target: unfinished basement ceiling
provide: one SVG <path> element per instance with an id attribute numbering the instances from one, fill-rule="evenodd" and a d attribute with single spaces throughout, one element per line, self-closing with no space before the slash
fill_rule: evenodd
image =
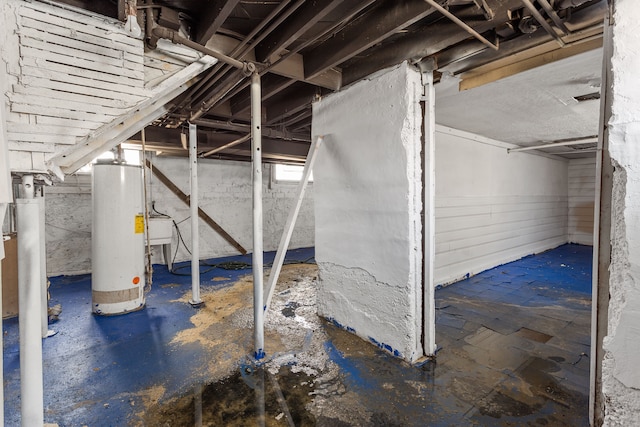
<path id="1" fill-rule="evenodd" d="M 310 144 L 311 102 L 380 70 L 408 60 L 413 63 L 436 63 L 436 80 L 442 71 L 465 78 L 476 70 L 496 64 L 503 66 L 526 60 L 550 61 L 600 47 L 602 38 L 602 24 L 607 0 L 436 0 L 430 0 L 290 0 L 268 1 L 217 0 L 138 0 L 138 20 L 143 24 L 148 11 L 153 10 L 154 21 L 181 31 L 197 42 L 241 60 L 257 61 L 262 74 L 263 122 L 263 160 L 268 161 L 302 162 Z M 168 114 L 147 129 L 146 139 L 149 146 L 170 155 L 187 155 L 180 140 L 183 127 L 189 122 L 199 125 L 199 155 L 211 158 L 247 160 L 250 156 L 249 127 L 250 113 L 248 79 L 240 72 L 220 64 L 203 74 L 200 82 L 172 101 Z M 91 0 L 59 0 L 66 3 L 124 20 L 126 0 L 105 2 L 100 8 Z M 439 5 L 481 35 L 482 40 L 442 13 Z M 146 38 L 147 45 L 152 46 L 155 42 Z M 487 110 L 487 102 L 479 109 Z"/>
<path id="2" fill-rule="evenodd" d="M 458 78 L 444 78 L 436 88 L 436 121 L 441 124 L 494 139 L 523 146 L 532 146 L 557 141 L 590 137 L 598 134 L 599 112 L 600 105 L 599 98 L 602 69 L 602 49 L 596 49 L 519 73 L 515 75 L 468 90 L 458 91 Z M 566 155 L 562 153 L 589 148 L 594 143 L 575 146 L 553 147 L 544 151 L 574 158 L 576 154 Z"/>

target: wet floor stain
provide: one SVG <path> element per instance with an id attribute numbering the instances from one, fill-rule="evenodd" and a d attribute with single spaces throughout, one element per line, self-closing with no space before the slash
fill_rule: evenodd
<path id="1" fill-rule="evenodd" d="M 522 426 L 586 426 L 589 375 L 590 295 L 579 291 L 588 285 L 560 286 L 562 281 L 591 278 L 584 269 L 591 254 L 571 254 L 582 249 L 569 245 L 560 249 L 561 263 L 548 253 L 506 265 L 436 291 L 438 357 L 420 366 L 412 366 L 317 316 L 315 302 L 317 266 L 300 264 L 285 267 L 266 317 L 266 360 L 256 368 L 245 357 L 251 353 L 253 340 L 251 272 L 240 271 L 227 281 L 214 279 L 228 273 L 214 270 L 203 277 L 205 306 L 196 310 L 188 305 L 190 283 L 171 275 L 164 283 L 159 280 L 145 310 L 121 317 L 95 319 L 81 305 L 90 303 L 90 294 L 78 288 L 76 300 L 62 301 L 66 306 L 55 341 L 45 341 L 46 421 L 56 422 L 61 426 L 92 425 L 173 426 L 256 426 Z M 8 418 L 17 421 L 14 402 L 18 397 L 16 351 L 5 352 Z M 94 328 L 86 340 L 78 340 L 74 326 L 90 324 Z M 10 328 L 7 341 L 14 349 L 16 331 Z M 70 278 L 64 285 L 74 290 L 77 284 Z"/>
<path id="2" fill-rule="evenodd" d="M 174 427 L 199 425 L 208 426 L 315 426 L 317 422 L 316 417 L 305 409 L 311 401 L 313 377 L 301 372 L 293 373 L 290 367 L 283 367 L 277 375 L 272 374 L 263 368 L 244 367 L 233 375 L 221 381 L 203 386 L 196 386 L 187 394 L 155 407 L 150 408 L 143 418 L 145 425 Z"/>

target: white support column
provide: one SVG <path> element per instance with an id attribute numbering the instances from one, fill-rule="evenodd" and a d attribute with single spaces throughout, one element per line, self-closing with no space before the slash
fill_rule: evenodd
<path id="1" fill-rule="evenodd" d="M 252 74 L 251 87 L 251 117 L 252 151 L 253 200 L 253 247 L 252 264 L 254 287 L 254 355 L 257 360 L 264 358 L 264 317 L 263 294 L 263 217 L 262 194 L 262 157 L 261 152 L 262 148 L 261 139 L 261 85 L 260 76 L 257 72 Z"/>
<path id="2" fill-rule="evenodd" d="M 424 338 L 424 351 L 426 356 L 432 356 L 436 353 L 435 332 L 435 295 L 434 272 L 435 250 L 435 93 L 433 81 L 433 70 L 422 72 L 424 91 L 425 110 L 424 115 L 424 175 L 424 225 L 425 229 L 423 234 L 424 292 L 423 296 L 424 302 L 423 322 Z"/>
<path id="3" fill-rule="evenodd" d="M 4 387 L 3 364 L 4 349 L 3 344 L 3 333 L 0 333 L 0 425 L 4 427 Z M 6 214 L 7 203 L 1 202 L 2 198 L 0 196 L 0 222 L 4 222 L 5 212 Z M 4 243 L 3 241 L 0 247 L 0 262 L 4 262 L 3 261 L 5 257 L 4 248 Z M 0 274 L 0 307 L 2 307 L 2 279 Z M 0 316 L 0 331 L 4 330 L 3 329 L 2 320 L 2 316 Z"/>
<path id="4" fill-rule="evenodd" d="M 189 124 L 189 151 L 190 173 L 190 196 L 189 200 L 190 204 L 192 251 L 191 263 L 192 295 L 190 302 L 191 306 L 200 306 L 202 302 L 200 295 L 200 278 L 199 255 L 199 221 L 198 190 L 197 135 L 197 127 L 193 124 Z"/>
<path id="5" fill-rule="evenodd" d="M 42 287 L 41 283 L 40 210 L 40 203 L 36 198 L 17 199 L 18 253 L 19 314 L 21 395 L 23 396 L 21 404 L 21 422 L 24 427 L 43 425 L 43 381 L 41 307 L 41 297 Z M 33 177 L 23 180 L 24 194 L 33 196 Z"/>
<path id="6" fill-rule="evenodd" d="M 45 231 L 45 202 L 44 195 L 36 198 L 39 206 L 40 238 L 39 242 L 40 246 L 40 273 L 41 295 L 41 332 L 42 338 L 46 338 L 50 336 L 48 328 L 48 292 L 46 268 L 46 247 L 45 242 L 46 238 Z M 50 335 L 54 335 L 52 331 Z"/>
<path id="7" fill-rule="evenodd" d="M 271 270 L 268 280 L 266 291 L 265 312 L 268 310 L 287 251 L 293 231 L 302 203 L 318 150 L 324 140 L 324 136 L 318 136 L 312 143 L 308 152 L 301 180 L 298 186 L 296 200 L 287 220 Z"/>

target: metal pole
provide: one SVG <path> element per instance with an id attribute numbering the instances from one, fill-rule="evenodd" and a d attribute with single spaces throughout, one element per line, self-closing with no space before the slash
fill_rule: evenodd
<path id="1" fill-rule="evenodd" d="M 548 24 L 546 20 L 535 7 L 530 0 L 521 0 L 522 4 L 523 3 L 533 16 L 547 32 L 550 35 L 556 40 L 560 47 L 564 47 L 565 43 L 562 39 L 556 32 L 552 26 Z"/>
<path id="2" fill-rule="evenodd" d="M 3 370 L 4 366 L 3 361 L 4 352 L 3 339 L 3 333 L 0 333 L 0 403 L 0 426 L 4 426 L 4 377 Z M 7 206 L 7 203 L 0 202 L 0 221 L 4 222 L 5 215 Z M 2 278 L 0 274 L 0 307 L 2 307 Z M 0 247 L 0 264 L 5 256 L 4 251 L 4 247 Z M 2 329 L 3 320 L 2 322 L 2 316 L 0 316 L 0 332 Z M 0 113 L 0 119 L 1 117 L 1 111 Z"/>
<path id="3" fill-rule="evenodd" d="M 575 145 L 594 143 L 598 142 L 598 136 L 592 136 L 588 137 L 562 141 L 542 144 L 533 146 L 506 149 L 508 153 L 528 151 L 547 148 L 568 146 Z"/>
<path id="4" fill-rule="evenodd" d="M 249 132 L 249 134 L 216 148 L 206 152 L 201 156 L 203 157 L 207 157 L 216 153 L 243 143 L 251 139 L 251 135 Z"/>
<path id="5" fill-rule="evenodd" d="M 44 196 L 34 199 L 38 202 L 39 212 L 39 226 L 40 263 L 40 269 L 41 303 L 41 332 L 42 338 L 46 338 L 50 336 L 48 328 L 48 294 L 46 268 L 46 252 L 45 241 L 46 237 L 45 232 L 45 201 Z M 51 335 L 54 335 L 53 331 L 51 331 Z"/>
<path id="6" fill-rule="evenodd" d="M 309 148 L 301 180 L 298 186 L 296 201 L 288 217 L 271 270 L 267 283 L 266 292 L 265 312 L 268 310 L 286 254 L 298 214 L 300 210 L 308 182 L 318 150 L 324 140 L 324 136 L 318 136 Z"/>
<path id="7" fill-rule="evenodd" d="M 257 360 L 264 358 L 264 318 L 263 295 L 263 217 L 262 194 L 261 115 L 261 82 L 259 73 L 253 72 L 251 82 L 251 118 L 252 152 L 253 198 L 253 250 L 252 263 L 254 287 L 254 355 Z"/>
<path id="8" fill-rule="evenodd" d="M 43 378 L 41 312 L 41 300 L 40 223 L 40 203 L 36 198 L 29 199 L 18 199 L 16 203 L 18 226 L 18 266 L 19 300 L 20 366 L 21 390 L 21 426 L 26 427 L 43 425 Z"/>
<path id="9" fill-rule="evenodd" d="M 489 47 L 494 50 L 498 50 L 498 46 L 492 43 L 468 25 L 439 4 L 434 0 L 423 0 L 448 18 L 467 32 L 473 36 L 478 40 Z"/>
<path id="10" fill-rule="evenodd" d="M 191 263 L 192 291 L 192 296 L 189 302 L 193 306 L 199 306 L 203 303 L 200 297 L 200 279 L 199 256 L 199 237 L 198 190 L 197 150 L 197 126 L 193 124 L 189 124 L 189 144 L 190 180 L 190 192 L 189 205 L 190 203 L 192 252 Z"/>
<path id="11" fill-rule="evenodd" d="M 161 27 L 156 27 L 153 31 L 153 35 L 159 38 L 167 39 L 176 44 L 181 44 L 203 53 L 241 70 L 246 70 L 247 63 L 230 57 L 220 52 L 208 48 L 198 43 L 182 37 L 175 31 Z"/>
<path id="12" fill-rule="evenodd" d="M 425 196 L 423 209 L 424 213 L 424 225 L 425 229 L 423 246 L 424 278 L 424 310 L 423 317 L 424 343 L 423 343 L 425 355 L 433 356 L 436 350 L 435 335 L 435 290 L 434 283 L 435 237 L 435 94 L 432 70 L 422 72 L 424 91 L 425 110 L 424 121 L 424 133 L 425 167 L 424 176 Z"/>

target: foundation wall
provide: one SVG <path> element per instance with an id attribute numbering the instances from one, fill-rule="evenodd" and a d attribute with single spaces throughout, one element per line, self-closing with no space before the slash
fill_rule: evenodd
<path id="1" fill-rule="evenodd" d="M 421 89 L 420 74 L 405 63 L 322 99 L 313 105 L 313 135 L 325 134 L 325 142 L 319 151 L 314 172 L 315 180 L 316 259 L 319 266 L 318 312 L 358 335 L 411 362 L 422 355 L 420 342 L 421 302 L 421 161 L 420 157 L 421 115 L 419 100 Z"/>
<path id="2" fill-rule="evenodd" d="M 46 189 L 46 209 L 47 263 L 49 275 L 86 273 L 91 271 L 91 175 L 72 175 L 64 183 Z M 252 211 L 250 163 L 242 162 L 199 160 L 199 205 L 206 212 L 246 249 L 250 252 L 252 247 L 251 229 Z M 264 251 L 276 251 L 284 226 L 295 197 L 297 183 L 270 182 L 270 165 L 265 165 L 263 170 L 264 212 Z M 189 208 L 152 175 L 148 200 L 154 201 L 157 211 L 170 215 L 177 223 L 186 246 L 191 247 Z M 314 247 L 313 183 L 307 189 L 289 248 Z M 238 254 L 238 252 L 205 223 L 200 220 L 200 254 L 203 259 Z M 189 194 L 189 166 L 187 158 L 154 158 L 153 163 L 185 193 Z M 174 228 L 171 248 L 177 262 L 190 260 L 190 255 L 179 241 Z M 160 246 L 153 246 L 153 263 L 164 263 Z"/>
<path id="3" fill-rule="evenodd" d="M 436 135 L 436 239 L 435 284 L 446 284 L 528 255 L 551 249 L 567 242 L 568 176 L 568 162 L 526 153 L 506 153 L 511 145 L 473 134 L 439 126 Z"/>

